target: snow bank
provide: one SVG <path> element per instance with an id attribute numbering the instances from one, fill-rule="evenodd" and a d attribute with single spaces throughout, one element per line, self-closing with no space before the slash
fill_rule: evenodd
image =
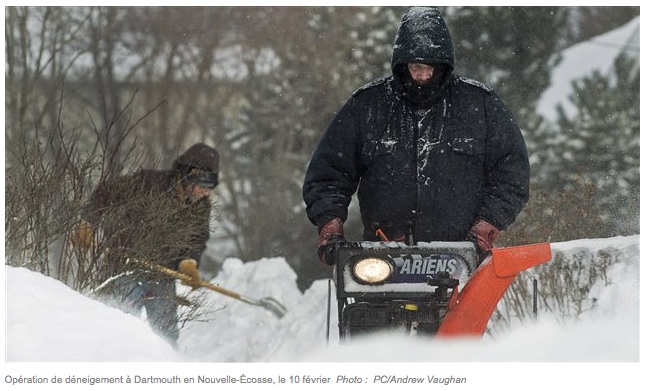
<path id="1" fill-rule="evenodd" d="M 282 257 L 244 263 L 238 259 L 227 259 L 221 272 L 211 282 L 253 298 L 273 297 L 287 307 L 288 313 L 281 318 L 261 307 L 250 305 L 213 292 L 202 293 L 205 307 L 212 309 L 205 316 L 188 324 L 181 332 L 178 353 L 152 332 L 144 321 L 83 296 L 51 278 L 19 268 L 7 267 L 7 361 L 171 361 L 222 362 L 375 361 L 637 361 L 639 356 L 638 342 L 639 274 L 639 236 L 606 239 L 586 240 L 553 244 L 554 252 L 578 254 L 581 248 L 588 253 L 603 251 L 616 254 L 617 259 L 608 270 L 607 279 L 599 279 L 588 295 L 593 302 L 578 318 L 568 319 L 541 312 L 538 322 L 513 323 L 509 330 L 486 337 L 481 341 L 457 341 L 409 340 L 390 335 L 376 335 L 348 345 L 339 345 L 335 299 L 332 288 L 331 326 L 329 343 L 327 339 L 327 281 L 317 281 L 304 294 L 298 291 L 295 274 Z"/>
<path id="2" fill-rule="evenodd" d="M 339 345 L 337 335 L 335 305 L 332 306 L 330 340 L 326 339 L 328 281 L 317 281 L 303 294 L 297 288 L 295 274 L 282 258 L 273 258 L 244 263 L 237 259 L 227 259 L 221 272 L 211 282 L 253 298 L 274 297 L 288 308 L 287 314 L 279 319 L 267 310 L 210 292 L 202 297 L 212 310 L 200 321 L 191 322 L 181 332 L 178 352 L 153 333 L 144 321 L 81 295 L 55 280 L 21 268 L 6 267 L 6 362 L 3 366 L 4 382 L 36 376 L 69 378 L 74 376 L 88 378 L 96 376 L 135 377 L 175 376 L 179 379 L 196 379 L 200 376 L 270 376 L 274 380 L 308 376 L 328 379 L 332 387 L 356 389 L 356 384 L 342 382 L 343 376 L 360 378 L 378 389 L 381 375 L 460 376 L 470 382 L 461 389 L 480 389 L 494 385 L 497 390 L 514 390 L 528 379 L 538 390 L 552 385 L 583 387 L 618 387 L 623 384 L 634 390 L 643 380 L 639 360 L 639 236 L 558 243 L 553 245 L 553 250 L 572 253 L 606 251 L 619 256 L 608 270 L 606 283 L 595 285 L 589 295 L 596 300 L 576 319 L 563 319 L 542 312 L 536 322 L 515 323 L 503 332 L 479 340 L 465 339 L 450 340 L 409 339 L 396 335 L 378 334 Z M 287 382 L 279 388 L 301 388 L 303 383 Z M 160 385 L 139 383 L 132 387 L 156 389 Z M 588 367 L 591 362 L 604 367 Z"/>

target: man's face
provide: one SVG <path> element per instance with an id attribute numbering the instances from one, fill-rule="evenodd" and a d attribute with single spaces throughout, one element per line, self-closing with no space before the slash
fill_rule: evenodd
<path id="1" fill-rule="evenodd" d="M 211 188 L 203 187 L 198 184 L 193 183 L 188 185 L 187 190 L 187 194 L 189 199 L 191 203 L 195 203 L 202 199 L 210 196 Z"/>
<path id="2" fill-rule="evenodd" d="M 204 198 L 209 197 L 210 191 L 216 187 L 218 183 L 217 173 L 205 171 L 195 168 L 193 168 L 182 180 L 186 194 L 191 203 L 195 203 Z"/>
<path id="3" fill-rule="evenodd" d="M 426 84 L 431 80 L 435 70 L 434 66 L 425 64 L 417 63 L 408 63 L 408 69 L 412 78 L 416 83 L 421 84 Z"/>

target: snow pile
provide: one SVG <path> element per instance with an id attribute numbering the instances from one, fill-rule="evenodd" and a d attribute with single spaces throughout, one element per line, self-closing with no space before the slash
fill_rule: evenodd
<path id="1" fill-rule="evenodd" d="M 6 329 L 6 357 L 8 361 L 136 361 L 181 360 L 181 356 L 176 352 L 163 340 L 151 331 L 147 324 L 132 316 L 81 295 L 58 281 L 24 269 L 7 267 Z"/>
<path id="2" fill-rule="evenodd" d="M 289 309 L 286 315 L 280 319 L 272 313 L 260 306 L 254 306 L 214 293 L 206 297 L 206 304 L 214 311 L 207 316 L 208 322 L 201 320 L 189 323 L 180 336 L 179 344 L 187 359 L 201 361 L 250 362 L 257 361 L 267 354 L 276 338 L 276 334 L 284 334 L 283 329 L 288 329 L 291 323 L 297 323 L 297 315 L 290 309 L 306 307 L 306 303 L 302 303 L 303 296 L 296 286 L 297 276 L 283 258 L 270 258 L 244 264 L 240 259 L 229 259 L 225 262 L 221 271 L 211 282 L 257 300 L 268 297 L 275 299 Z"/>
<path id="3" fill-rule="evenodd" d="M 281 319 L 262 307 L 250 305 L 210 291 L 203 297 L 211 311 L 206 317 L 188 324 L 181 332 L 178 353 L 150 330 L 145 321 L 111 308 L 71 290 L 58 281 L 24 269 L 7 267 L 7 360 L 11 362 L 50 361 L 195 361 L 200 362 L 351 361 L 638 361 L 639 251 L 639 236 L 601 240 L 587 240 L 553 245 L 554 252 L 584 247 L 590 251 L 610 248 L 619 253 L 618 261 L 609 268 L 607 282 L 600 281 L 593 286 L 589 296 L 595 302 L 577 319 L 560 319 L 543 311 L 536 323 L 515 324 L 508 332 L 478 341 L 456 341 L 409 340 L 392 334 L 368 337 L 348 345 L 338 343 L 335 299 L 332 295 L 330 342 L 326 340 L 328 281 L 318 281 L 302 295 L 297 288 L 296 275 L 282 258 L 275 258 L 243 263 L 237 259 L 227 260 L 222 271 L 211 282 L 254 298 L 273 297 L 287 307 L 288 313 Z"/>
<path id="4" fill-rule="evenodd" d="M 297 288 L 295 274 L 282 258 L 273 258 L 244 263 L 237 259 L 227 259 L 221 272 L 211 282 L 253 298 L 274 297 L 289 309 L 281 319 L 262 307 L 254 306 L 208 291 L 200 296 L 211 311 L 200 321 L 190 322 L 182 331 L 177 352 L 153 332 L 144 320 L 121 312 L 71 290 L 60 282 L 22 268 L 6 267 L 6 337 L 4 375 L 10 382 L 20 376 L 107 376 L 176 376 L 195 379 L 206 374 L 213 376 L 271 376 L 278 383 L 278 377 L 305 376 L 325 378 L 336 387 L 357 387 L 350 383 L 343 383 L 342 376 L 357 377 L 375 386 L 381 381 L 374 378 L 383 375 L 461 376 L 465 379 L 478 379 L 478 387 L 492 383 L 500 391 L 547 369 L 549 375 L 536 378 L 531 383 L 546 386 L 559 377 L 559 385 L 565 380 L 576 386 L 605 384 L 615 386 L 617 380 L 632 387 L 642 380 L 639 356 L 639 236 L 552 244 L 553 251 L 574 254 L 582 250 L 592 253 L 602 250 L 617 255 L 616 260 L 607 270 L 607 277 L 592 286 L 589 296 L 592 302 L 577 319 L 559 317 L 543 311 L 536 322 L 515 323 L 503 332 L 485 336 L 482 340 L 462 339 L 450 340 L 412 339 L 399 335 L 378 334 L 339 344 L 335 300 L 332 296 L 330 339 L 326 338 L 328 281 L 317 281 L 303 294 Z M 589 368 L 584 363 L 613 363 L 612 369 L 588 377 Z M 513 367 L 500 378 L 500 362 Z M 536 369 L 535 362 L 550 366 Z M 48 364 L 33 366 L 40 361 Z M 562 366 L 563 361 L 574 365 Z"/>

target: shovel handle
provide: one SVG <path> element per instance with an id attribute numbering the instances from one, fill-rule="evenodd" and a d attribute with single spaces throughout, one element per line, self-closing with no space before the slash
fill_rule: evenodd
<path id="1" fill-rule="evenodd" d="M 158 264 L 151 262 L 145 261 L 141 262 L 149 266 L 155 270 L 159 271 L 171 277 L 178 279 L 182 281 L 187 282 L 192 280 L 192 278 L 185 274 L 180 272 Z M 229 290 L 210 283 L 204 280 L 200 280 L 199 287 L 204 287 L 208 289 L 212 290 L 230 297 L 241 300 L 243 299 L 241 295 L 235 292 Z"/>
<path id="2" fill-rule="evenodd" d="M 202 280 L 201 282 L 200 280 L 200 286 L 225 295 L 236 299 L 245 301 L 249 302 L 243 296 L 237 293 Z"/>
<path id="3" fill-rule="evenodd" d="M 268 299 L 258 301 L 244 296 L 240 294 L 218 286 L 210 283 L 204 280 L 201 280 L 198 287 L 203 287 L 249 304 L 263 307 L 273 313 L 278 317 L 282 317 L 286 311 L 283 305 L 274 300 L 269 302 Z M 180 280 L 186 282 L 192 281 L 192 278 L 185 274 L 170 268 L 148 261 L 138 261 L 143 264 L 144 264 L 153 269 L 169 276 Z"/>

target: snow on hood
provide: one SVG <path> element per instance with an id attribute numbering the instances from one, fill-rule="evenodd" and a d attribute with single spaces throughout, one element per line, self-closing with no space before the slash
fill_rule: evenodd
<path id="1" fill-rule="evenodd" d="M 393 70 L 398 65 L 413 62 L 418 62 L 430 64 L 445 64 L 449 66 L 450 70 L 454 69 L 454 52 L 452 40 L 446 24 L 437 8 L 433 7 L 411 7 L 403 16 L 395 38 L 391 63 Z"/>

